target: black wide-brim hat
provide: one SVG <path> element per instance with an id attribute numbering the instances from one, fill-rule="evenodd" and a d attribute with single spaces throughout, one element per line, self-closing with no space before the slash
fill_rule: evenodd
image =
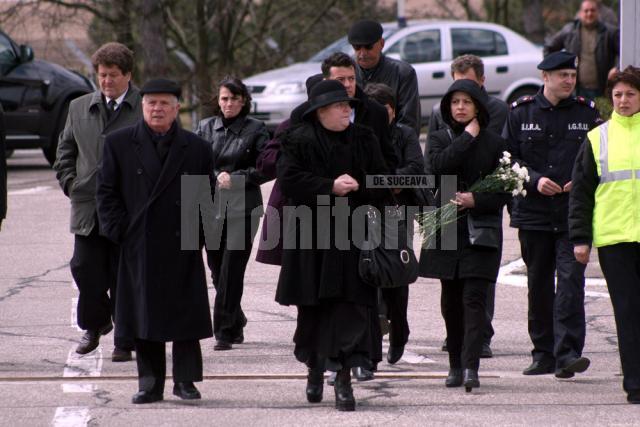
<path id="1" fill-rule="evenodd" d="M 309 96 L 309 107 L 302 115 L 303 120 L 311 113 L 315 111 L 319 108 L 340 102 L 349 102 L 353 108 L 359 101 L 358 99 L 349 97 L 343 84 L 335 80 L 324 80 L 314 85 Z"/>

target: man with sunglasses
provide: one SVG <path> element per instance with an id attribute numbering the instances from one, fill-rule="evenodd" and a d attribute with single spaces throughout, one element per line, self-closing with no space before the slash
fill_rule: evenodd
<path id="1" fill-rule="evenodd" d="M 383 29 L 379 22 L 368 20 L 361 20 L 352 25 L 348 33 L 348 40 L 355 52 L 358 84 L 364 88 L 367 83 L 383 83 L 392 88 L 397 102 L 397 122 L 412 127 L 419 135 L 421 122 L 420 105 L 417 77 L 414 68 L 407 62 L 387 57 L 381 53 L 384 46 Z"/>

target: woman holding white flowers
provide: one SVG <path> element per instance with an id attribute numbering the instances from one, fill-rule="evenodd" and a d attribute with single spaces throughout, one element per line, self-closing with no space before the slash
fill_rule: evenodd
<path id="1" fill-rule="evenodd" d="M 435 243 L 422 250 L 420 261 L 420 276 L 440 279 L 442 284 L 441 307 L 447 332 L 450 371 L 445 383 L 446 387 L 456 387 L 464 385 L 467 391 L 479 386 L 478 371 L 486 319 L 485 311 L 486 295 L 489 284 L 496 280 L 501 257 L 502 241 L 502 208 L 512 195 L 506 192 L 471 192 L 469 187 L 492 173 L 499 163 L 506 145 L 501 136 L 488 129 L 489 117 L 486 105 L 487 96 L 476 83 L 470 80 L 457 80 L 450 87 L 440 103 L 443 120 L 452 128 L 439 130 L 428 136 L 429 159 L 432 172 L 436 175 L 440 201 L 444 204 L 450 201 L 458 207 L 458 219 L 451 224 L 443 226 L 436 236 Z M 458 180 L 452 182 L 452 175 Z"/>
<path id="2" fill-rule="evenodd" d="M 614 311 L 623 376 L 623 387 L 629 403 L 640 404 L 640 143 L 640 69 L 630 66 L 623 71 L 614 74 L 607 84 L 607 91 L 614 108 L 611 119 L 588 133 L 588 143 L 583 144 L 577 157 L 572 176 L 573 188 L 570 195 L 569 210 L 569 235 L 574 247 L 574 254 L 577 261 L 583 264 L 588 264 L 592 244 L 598 248 L 599 261 L 606 280 Z"/>

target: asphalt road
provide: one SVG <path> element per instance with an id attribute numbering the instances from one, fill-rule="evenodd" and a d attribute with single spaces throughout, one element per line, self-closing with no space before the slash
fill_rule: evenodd
<path id="1" fill-rule="evenodd" d="M 439 349 L 445 332 L 439 309 L 439 282 L 421 279 L 411 286 L 409 313 L 411 334 L 405 357 L 394 367 L 382 362 L 376 381 L 355 384 L 357 412 L 339 413 L 334 408 L 333 388 L 326 386 L 323 403 L 312 405 L 305 400 L 305 368 L 292 357 L 295 309 L 274 303 L 275 284 L 280 269 L 250 261 L 246 276 L 243 306 L 249 320 L 245 333 L 246 342 L 227 352 L 213 352 L 213 339 L 202 341 L 205 381 L 198 385 L 204 399 L 190 402 L 181 401 L 171 395 L 171 379 L 167 381 L 164 402 L 140 406 L 129 403 L 137 388 L 135 363 L 112 363 L 110 359 L 113 343 L 111 334 L 103 339 L 98 350 L 82 358 L 72 352 L 81 333 L 75 326 L 74 299 L 78 296 L 68 268 L 74 237 L 68 232 L 69 206 L 45 160 L 38 151 L 17 151 L 9 161 L 9 213 L 0 233 L 0 426 L 171 425 L 495 425 L 640 425 L 640 405 L 627 405 L 622 389 L 613 315 L 608 294 L 596 264 L 590 266 L 586 303 L 588 328 L 585 355 L 593 361 L 589 371 L 570 380 L 557 380 L 551 375 L 530 378 L 520 374 L 529 363 L 531 348 L 527 332 L 526 286 L 515 231 L 505 226 L 505 250 L 496 299 L 494 358 L 481 360 L 481 387 L 470 393 L 444 387 L 448 356 Z M 271 189 L 269 184 L 264 186 L 265 195 Z"/>

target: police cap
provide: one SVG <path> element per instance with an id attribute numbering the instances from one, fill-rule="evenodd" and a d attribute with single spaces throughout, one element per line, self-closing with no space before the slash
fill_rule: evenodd
<path id="1" fill-rule="evenodd" d="M 348 33 L 348 40 L 351 45 L 370 45 L 375 43 L 382 38 L 383 29 L 380 23 L 370 20 L 360 20 L 352 25 Z"/>
<path id="2" fill-rule="evenodd" d="M 577 69 L 578 62 L 577 57 L 575 54 L 565 51 L 558 51 L 548 55 L 538 64 L 537 68 L 544 71 L 549 71 L 563 69 Z"/>

